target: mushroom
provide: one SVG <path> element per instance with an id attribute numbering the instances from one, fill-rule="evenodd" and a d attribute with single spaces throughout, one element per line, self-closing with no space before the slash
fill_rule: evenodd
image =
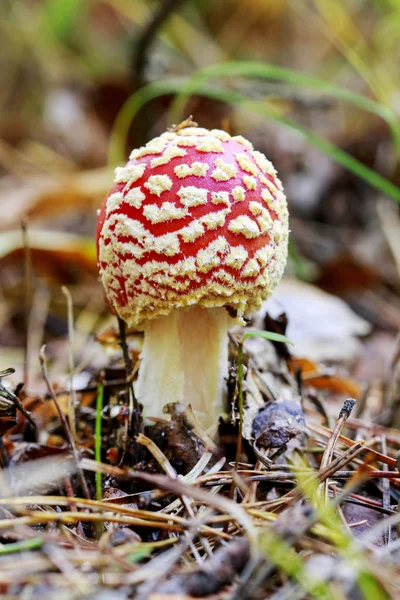
<path id="1" fill-rule="evenodd" d="M 250 312 L 257 310 L 279 282 L 286 262 L 288 235 L 288 213 L 285 195 L 272 163 L 247 140 L 216 129 L 209 130 L 191 125 L 168 131 L 131 153 L 129 163 L 115 171 L 115 180 L 99 214 L 97 237 L 100 274 L 108 302 L 128 327 L 145 331 L 136 394 L 146 417 L 161 417 L 164 404 L 179 402 L 189 405 L 205 427 L 209 427 L 224 409 L 225 381 L 228 369 L 228 329 Z"/>

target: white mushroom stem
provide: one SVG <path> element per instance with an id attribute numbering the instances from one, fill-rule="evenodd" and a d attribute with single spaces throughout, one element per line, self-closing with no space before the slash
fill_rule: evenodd
<path id="1" fill-rule="evenodd" d="M 188 309 L 176 309 L 168 316 L 149 321 L 144 330 L 145 335 L 136 393 L 139 401 L 143 406 L 144 417 L 164 417 L 163 408 L 168 403 L 178 402 L 191 406 L 194 413 L 202 425 L 207 428 L 215 421 L 219 414 L 227 410 L 225 403 L 226 397 L 226 380 L 228 373 L 228 330 L 235 323 L 224 308 L 209 308 L 192 307 Z"/>

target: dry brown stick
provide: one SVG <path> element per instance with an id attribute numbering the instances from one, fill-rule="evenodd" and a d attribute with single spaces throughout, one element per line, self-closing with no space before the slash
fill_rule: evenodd
<path id="1" fill-rule="evenodd" d="M 166 514 L 138 509 L 133 509 L 128 507 L 112 504 L 109 500 L 101 502 L 79 498 L 70 498 L 55 496 L 22 496 L 0 499 L 0 506 L 7 506 L 20 516 L 27 517 L 32 516 L 33 513 L 28 511 L 25 507 L 29 504 L 37 504 L 41 506 L 62 506 L 69 507 L 72 503 L 79 508 L 93 510 L 95 509 L 109 520 L 110 513 L 116 513 L 129 519 L 136 519 L 135 524 L 157 528 L 160 523 L 160 529 L 165 529 L 164 524 L 175 526 L 166 528 L 171 531 L 182 532 L 191 528 L 191 523 L 186 518 L 171 514 Z M 203 522 L 200 526 L 201 533 L 205 535 L 210 535 L 225 541 L 229 541 L 231 537 Z M 224 523 L 233 519 L 229 514 L 208 517 L 206 522 L 212 525 Z M 77 517 L 84 513 L 77 513 L 70 510 L 68 514 L 73 514 Z M 121 521 L 122 524 L 129 524 L 129 522 Z M 85 544 L 88 542 L 84 539 Z"/>
<path id="2" fill-rule="evenodd" d="M 271 472 L 247 477 L 245 481 L 255 482 L 272 481 L 292 481 L 297 479 L 299 475 L 299 472 Z M 384 480 L 397 479 L 400 485 L 400 476 L 398 472 L 392 471 L 380 471 L 371 469 L 367 474 L 368 479 L 386 479 Z M 339 470 L 341 471 L 331 472 L 335 479 L 350 479 L 356 476 L 358 472 L 354 470 Z M 229 474 L 222 479 L 209 481 L 204 483 L 204 487 L 212 487 L 222 485 L 227 485 L 231 483 L 232 476 Z M 317 471 L 307 470 L 303 473 L 318 475 Z M 324 478 L 328 477 L 325 473 Z"/>
<path id="3" fill-rule="evenodd" d="M 167 458 L 157 445 L 149 438 L 143 434 L 139 434 L 136 439 L 139 444 L 144 445 L 161 466 L 166 474 L 173 479 L 177 479 L 177 473 Z M 190 518 L 195 520 L 196 514 L 190 500 L 187 496 L 182 496 L 181 500 Z M 202 563 L 202 559 L 195 546 L 192 540 L 188 538 L 188 542 L 196 561 L 200 564 Z M 210 546 L 205 539 L 200 536 L 199 538 L 206 553 L 210 556 L 213 554 Z M 189 536 L 189 532 L 185 532 L 185 536 Z"/>
<path id="4" fill-rule="evenodd" d="M 24 360 L 24 385 L 27 390 L 29 386 L 29 315 L 31 306 L 32 284 L 32 277 L 31 256 L 29 244 L 26 219 L 24 219 L 21 224 L 24 253 L 24 299 L 25 307 L 24 305 L 25 313 L 25 337 Z"/>
<path id="5" fill-rule="evenodd" d="M 108 521 L 115 523 L 135 526 L 140 527 L 159 528 L 167 531 L 178 532 L 184 531 L 183 526 L 171 524 L 164 522 L 145 520 L 127 515 L 117 516 L 104 513 L 95 514 L 91 513 L 79 513 L 68 511 L 61 513 L 37 511 L 30 511 L 30 514 L 25 514 L 14 519 L 4 519 L 0 520 L 0 531 L 12 529 L 21 524 L 26 525 L 34 525 L 50 523 L 77 524 L 79 521 L 94 522 L 92 523 Z M 214 533 L 211 527 L 207 529 L 208 533 Z M 217 531 L 214 535 L 218 535 Z"/>
<path id="6" fill-rule="evenodd" d="M 379 435 L 384 434 L 386 438 L 387 442 L 395 444 L 400 446 L 400 434 L 398 430 L 374 423 L 368 423 L 363 420 L 353 416 L 346 422 L 346 427 L 355 430 L 364 429 L 369 431 L 371 435 Z"/>
<path id="7" fill-rule="evenodd" d="M 318 474 L 320 478 L 324 481 L 336 473 L 336 471 L 345 466 L 351 462 L 360 454 L 367 449 L 367 444 L 361 442 L 357 442 L 354 446 L 345 451 L 341 456 L 339 456 L 334 460 L 330 462 L 328 466 L 324 469 L 320 469 Z"/>
<path id="8" fill-rule="evenodd" d="M 127 481 L 140 481 L 147 484 L 153 488 L 155 488 L 173 493 L 182 498 L 182 496 L 189 496 L 195 500 L 211 506 L 220 512 L 229 514 L 246 532 L 252 548 L 257 549 L 258 545 L 257 540 L 257 535 L 254 526 L 244 510 L 240 506 L 228 499 L 220 495 L 216 496 L 195 486 L 186 484 L 181 481 L 172 479 L 166 476 L 152 474 L 130 470 L 126 470 L 89 459 L 81 459 L 81 467 L 88 470 L 113 475 Z"/>
<path id="9" fill-rule="evenodd" d="M 337 471 L 341 467 L 353 461 L 356 456 L 366 450 L 367 446 L 366 444 L 362 444 L 359 442 L 354 444 L 354 446 L 350 448 L 340 457 L 331 462 L 327 468 L 322 471 L 317 472 L 308 479 L 306 479 L 302 486 L 298 485 L 292 490 L 274 502 L 278 505 L 285 504 L 301 499 L 309 485 L 311 490 L 314 488 L 316 476 L 323 482 Z"/>
<path id="10" fill-rule="evenodd" d="M 121 347 L 125 364 L 127 389 L 129 402 L 130 421 L 129 426 L 129 432 L 134 438 L 142 430 L 142 420 L 138 402 L 134 392 L 132 380 L 133 367 L 129 352 L 126 335 L 126 326 L 125 321 L 118 316 L 118 321 Z"/>
<path id="11" fill-rule="evenodd" d="M 383 477 L 382 480 L 383 495 L 382 501 L 384 509 L 390 509 L 390 479 Z M 381 443 L 382 453 L 386 455 L 387 453 L 387 447 L 386 438 L 383 434 L 381 437 Z M 391 540 L 391 529 L 389 526 L 384 533 L 384 539 L 386 543 L 389 544 Z M 388 471 L 388 465 L 383 464 L 383 471 L 386 472 Z M 387 518 L 385 514 L 383 518 Z"/>
<path id="12" fill-rule="evenodd" d="M 77 468 L 83 491 L 86 498 L 90 499 L 90 493 L 81 467 L 80 466 L 80 459 L 73 435 L 72 434 L 66 418 L 59 404 L 52 385 L 49 379 L 46 364 L 45 349 L 45 345 L 43 345 L 39 354 L 39 359 L 43 376 L 49 393 L 54 403 L 61 422 L 68 442 L 72 451 Z"/>
<path id="13" fill-rule="evenodd" d="M 250 502 L 254 502 L 256 500 L 257 494 L 258 482 L 261 480 L 250 477 L 247 479 L 251 482 L 248 493 L 245 495 L 242 503 Z M 255 467 L 258 470 L 262 465 L 261 461 L 258 458 Z"/>
<path id="14" fill-rule="evenodd" d="M 322 458 L 320 468 L 322 470 L 326 469 L 329 464 L 332 460 L 334 449 L 344 424 L 349 417 L 355 404 L 355 399 L 349 398 L 344 403 L 339 415 L 338 419 L 332 432 L 331 438 L 329 440 Z M 327 477 L 320 488 L 320 494 L 322 491 L 326 501 L 328 497 L 328 491 L 329 481 Z"/>
<path id="15" fill-rule="evenodd" d="M 376 459 L 377 460 L 383 463 L 396 468 L 397 466 L 396 459 L 386 456 L 380 452 L 371 447 L 372 440 L 368 440 L 368 449 L 371 454 L 373 454 Z M 314 432 L 325 437 L 329 439 L 332 434 L 332 430 L 326 427 L 319 424 L 308 421 L 307 428 Z M 343 435 L 339 435 L 338 439 L 345 447 L 350 448 L 359 443 Z M 375 442 L 379 442 L 378 438 L 374 438 Z"/>
<path id="16" fill-rule="evenodd" d="M 54 496 L 18 496 L 20 497 L 0 498 L 0 506 L 16 507 L 28 504 L 35 504 L 43 506 L 64 506 L 68 507 L 73 504 L 80 508 L 87 510 L 94 510 L 119 513 L 125 515 L 142 519 L 149 519 L 153 521 L 166 522 L 171 522 L 180 525 L 188 524 L 185 518 L 174 515 L 164 515 L 163 513 L 150 511 L 123 506 L 113 503 L 109 500 L 100 502 L 95 500 L 74 497 Z"/>
<path id="17" fill-rule="evenodd" d="M 73 304 L 71 295 L 67 287 L 62 286 L 62 292 L 66 298 L 67 304 L 68 339 L 68 352 L 69 374 L 69 380 L 70 386 L 68 397 L 68 414 L 69 424 L 72 436 L 76 441 L 76 414 L 75 410 L 76 402 L 76 396 L 73 383 L 74 360 L 73 359 L 73 339 L 74 335 L 73 312 Z"/>

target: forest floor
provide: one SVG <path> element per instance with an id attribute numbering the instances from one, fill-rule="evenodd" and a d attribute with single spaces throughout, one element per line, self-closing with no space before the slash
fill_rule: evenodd
<path id="1" fill-rule="evenodd" d="M 399 341 L 400 307 L 391 282 L 391 261 L 385 270 L 356 257 L 355 244 L 388 254 L 387 228 L 396 226 L 389 218 L 392 206 L 382 202 L 373 227 L 359 226 L 358 235 L 341 223 L 341 234 L 355 243 L 322 267 L 310 256 L 292 254 L 288 275 L 246 329 L 237 327 L 230 335 L 229 415 L 207 433 L 185 406 L 172 406 L 169 417 L 145 428 L 132 412 L 132 386 L 137 370 L 142 334 L 134 333 L 122 339 L 132 364 L 124 363 L 117 321 L 106 308 L 97 274 L 93 243 L 82 234 L 70 233 L 69 221 L 85 223 L 76 198 L 56 235 L 48 224 L 68 191 L 62 181 L 43 191 L 40 181 L 23 228 L 1 233 L 2 304 L 0 410 L 2 470 L 0 508 L 0 591 L 4 597 L 79 598 L 212 598 L 357 598 L 360 591 L 367 598 L 393 597 L 400 586 L 398 564 L 399 436 Z M 328 225 L 292 219 L 299 248 L 303 239 L 318 245 Z M 294 346 L 255 337 L 242 340 L 247 331 L 271 331 L 288 336 Z M 313 284 L 293 277 L 299 266 L 315 274 Z M 243 376 L 238 381 L 238 349 L 243 343 Z M 96 174 L 72 175 L 67 185 L 73 189 L 75 179 Z M 238 397 L 243 392 L 241 435 Z M 11 195 L 4 199 L 13 210 L 18 207 Z"/>
<path id="2" fill-rule="evenodd" d="M 227 18 L 221 3 L 191 3 L 209 5 L 207 10 L 192 6 L 186 17 L 178 14 L 153 48 L 149 42 L 158 33 L 145 2 L 93 2 L 90 11 L 79 7 L 90 3 L 49 1 L 8 3 L 9 21 L 0 19 L 1 34 L 7 37 L 6 69 L 0 69 L 0 99 L 5 108 L 0 124 L 0 589 L 0 598 L 182 600 L 203 596 L 212 600 L 386 599 L 400 597 L 400 298 L 400 223 L 398 206 L 400 174 L 392 136 L 398 126 L 387 118 L 387 105 L 348 102 L 350 86 L 368 99 L 375 96 L 346 60 L 358 50 L 366 59 L 355 63 L 384 73 L 398 99 L 398 71 L 389 27 L 397 23 L 381 2 L 376 15 L 368 3 L 357 24 L 375 32 L 374 45 L 383 53 L 373 61 L 369 46 L 348 25 L 345 40 L 334 41 L 336 23 L 350 22 L 322 12 L 314 14 L 305 2 L 302 19 L 287 2 L 231 2 L 235 9 Z M 170 406 L 167 417 L 144 427 L 135 407 L 133 392 L 142 341 L 140 332 L 121 333 L 105 302 L 98 272 L 95 242 L 96 213 L 113 180 L 112 147 L 123 151 L 143 144 L 169 126 L 170 92 L 150 101 L 131 121 L 118 146 L 116 123 L 124 102 L 143 84 L 179 74 L 183 79 L 205 64 L 215 64 L 240 54 L 240 43 L 246 54 L 299 69 L 282 81 L 264 77 L 225 76 L 232 91 L 246 94 L 265 113 L 250 113 L 218 99 L 192 96 L 186 109 L 202 127 L 217 127 L 246 137 L 276 165 L 289 202 L 291 236 L 287 271 L 275 294 L 245 327 L 230 331 L 227 414 L 207 432 L 185 406 Z M 341 93 L 317 85 L 299 86 L 298 73 L 317 73 L 344 86 Z M 294 345 L 244 335 L 250 331 L 283 333 Z M 140 36 L 134 74 L 128 62 L 133 36 Z M 289 115 L 311 134 L 299 136 L 297 128 L 281 124 Z M 320 153 L 318 135 L 332 143 Z M 256 12 L 264 4 L 275 8 L 267 14 Z"/>

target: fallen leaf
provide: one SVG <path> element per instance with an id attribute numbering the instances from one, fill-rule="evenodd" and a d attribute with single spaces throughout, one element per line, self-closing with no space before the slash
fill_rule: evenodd
<path id="1" fill-rule="evenodd" d="M 294 374 L 299 370 L 302 375 L 302 380 L 305 385 L 310 385 L 315 388 L 329 390 L 356 398 L 360 397 L 361 391 L 361 386 L 357 381 L 349 377 L 343 377 L 331 372 L 331 369 L 323 371 L 323 367 L 307 359 L 301 358 L 292 358 L 287 361 L 290 371 Z"/>
<path id="2" fill-rule="evenodd" d="M 265 302 L 261 310 L 256 316 L 256 326 L 262 328 L 267 311 L 275 319 L 284 312 L 288 319 L 288 324 L 285 334 L 295 345 L 289 349 L 294 356 L 306 358 L 316 362 L 325 361 L 344 363 L 352 362 L 360 353 L 361 346 L 356 336 L 363 336 L 369 333 L 371 327 L 369 323 L 355 314 L 344 301 L 319 289 L 315 286 L 291 279 L 284 279 L 277 288 L 273 296 Z"/>
<path id="3" fill-rule="evenodd" d="M 54 280 L 59 281 L 65 284 L 71 281 L 71 273 L 76 278 L 78 272 L 84 276 L 88 273 L 97 274 L 97 259 L 95 243 L 93 239 L 57 231 L 50 231 L 30 230 L 27 234 L 31 260 L 37 274 L 42 274 Z M 0 264 L 8 264 L 16 260 L 22 262 L 24 258 L 24 248 L 21 229 L 0 233 Z"/>
<path id="4" fill-rule="evenodd" d="M 2 209 L 2 217 L 0 225 L 0 230 L 5 230 L 19 226 L 23 218 L 29 219 L 46 218 L 75 209 L 81 210 L 90 207 L 94 212 L 112 184 L 112 171 L 107 168 L 102 168 L 85 171 L 69 173 L 62 173 L 55 177 L 44 176 L 32 178 L 16 185 L 15 181 L 2 182 L 0 189 L 0 201 Z"/>

